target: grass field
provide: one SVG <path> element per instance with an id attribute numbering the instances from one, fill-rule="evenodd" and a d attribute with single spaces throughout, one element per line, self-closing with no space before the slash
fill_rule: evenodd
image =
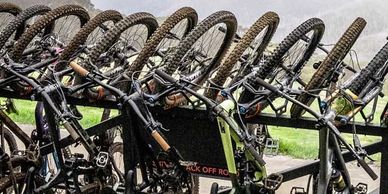
<path id="1" fill-rule="evenodd" d="M 15 100 L 15 104 L 18 111 L 18 115 L 14 113 L 9 115 L 15 122 L 26 124 L 35 124 L 35 121 L 34 114 L 36 102 L 32 101 L 24 100 Z M 82 126 L 86 128 L 94 125 L 100 122 L 103 109 L 96 108 L 92 107 L 86 107 L 78 106 L 79 110 L 82 114 L 84 118 L 80 121 Z M 117 115 L 117 110 L 113 110 L 111 115 Z"/>

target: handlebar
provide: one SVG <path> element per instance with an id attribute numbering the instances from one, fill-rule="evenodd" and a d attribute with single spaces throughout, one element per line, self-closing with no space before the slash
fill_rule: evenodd
<path id="1" fill-rule="evenodd" d="M 234 125 L 231 123 L 230 119 L 227 114 L 223 111 L 223 109 L 218 106 L 217 105 L 217 104 L 213 102 L 209 99 L 202 95 L 196 92 L 190 88 L 189 87 L 185 87 L 184 85 L 179 83 L 179 81 L 175 79 L 161 70 L 157 69 L 156 68 L 155 73 L 155 74 L 164 80 L 173 84 L 176 84 L 183 88 L 186 91 L 197 98 L 205 103 L 208 107 L 211 110 L 224 120 L 227 124 L 233 128 Z M 250 154 L 251 153 L 254 158 L 259 164 L 263 166 L 266 164 L 265 162 L 255 149 L 250 143 L 246 142 L 245 138 L 239 133 L 238 134 L 238 129 L 234 129 L 239 137 L 239 139 L 243 142 L 246 147 Z"/>
<path id="2" fill-rule="evenodd" d="M 78 74 L 82 77 L 86 77 L 89 73 L 89 71 L 85 69 L 85 68 L 78 64 L 73 61 L 71 62 L 70 62 L 69 66 Z"/>
<path id="3" fill-rule="evenodd" d="M 212 109 L 218 105 L 212 101 L 204 96 L 200 94 L 199 94 L 190 88 L 188 87 L 184 87 L 185 91 L 186 91 L 192 95 L 196 97 L 200 100 L 204 102 L 210 109 Z M 174 79 L 174 78 L 164 72 L 164 71 L 157 69 L 155 70 L 155 74 L 161 78 L 165 81 L 169 82 L 173 84 L 178 84 L 178 81 L 179 80 Z M 179 85 L 183 86 L 184 85 L 180 84 Z M 180 81 L 184 81 L 186 80 L 182 80 Z"/>

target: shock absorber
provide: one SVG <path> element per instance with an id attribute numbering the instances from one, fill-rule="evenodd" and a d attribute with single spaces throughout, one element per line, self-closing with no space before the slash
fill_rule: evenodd
<path id="1" fill-rule="evenodd" d="M 342 175 L 341 172 L 335 169 L 333 169 L 332 173 L 331 180 L 333 187 L 333 188 L 336 192 L 340 192 L 344 190 L 346 187 L 346 185 L 345 180 L 344 180 Z"/>

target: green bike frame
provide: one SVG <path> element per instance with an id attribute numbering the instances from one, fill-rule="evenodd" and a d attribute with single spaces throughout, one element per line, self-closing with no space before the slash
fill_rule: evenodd
<path id="1" fill-rule="evenodd" d="M 255 182 L 259 182 L 263 180 L 267 175 L 265 166 L 261 166 L 254 158 L 251 153 L 246 150 L 243 142 L 239 139 L 238 134 L 242 130 L 232 116 L 235 112 L 235 106 L 232 100 L 226 99 L 228 100 L 223 101 L 220 105 L 224 111 L 228 113 L 230 119 L 232 124 L 230 126 L 222 117 L 217 117 L 218 125 L 223 147 L 225 158 L 226 158 L 227 166 L 232 183 L 233 188 L 230 193 L 240 193 L 240 191 L 249 190 L 249 185 L 242 184 L 246 186 L 242 187 L 240 186 L 238 176 L 238 171 L 236 166 L 235 157 L 235 150 L 241 151 L 244 152 L 245 156 L 248 161 L 253 161 L 259 171 L 255 171 Z M 233 147 L 233 140 L 235 143 L 235 149 Z"/>

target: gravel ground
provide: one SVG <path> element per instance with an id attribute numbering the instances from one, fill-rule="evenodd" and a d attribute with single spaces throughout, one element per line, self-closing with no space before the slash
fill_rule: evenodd
<path id="1" fill-rule="evenodd" d="M 273 157 L 266 157 L 265 160 L 267 163 L 267 169 L 269 174 L 280 171 L 290 168 L 295 167 L 311 162 L 312 160 L 293 159 L 293 158 L 286 156 L 277 156 Z M 373 181 L 365 172 L 362 168 L 358 167 L 356 163 L 352 162 L 347 164 L 347 166 L 352 176 L 352 183 L 357 184 L 360 182 L 367 183 L 369 192 L 375 190 L 379 185 L 379 180 Z M 294 186 L 302 187 L 306 188 L 308 176 L 283 183 L 276 193 L 284 194 L 288 194 Z M 211 178 L 203 177 L 200 180 L 200 193 L 209 193 L 211 186 L 213 182 L 217 182 L 221 186 L 230 186 L 230 182 L 227 180 L 223 180 Z M 19 125 L 24 129 L 27 134 L 30 134 L 34 126 L 30 125 L 23 125 Z M 76 148 L 72 148 L 74 152 L 85 153 L 85 150 L 83 150 L 82 146 L 77 146 Z M 379 176 L 380 173 L 380 168 L 376 165 L 372 165 L 372 167 Z M 21 142 L 18 142 L 20 148 L 22 148 Z M 62 134 L 66 135 L 67 131 Z"/>
<path id="2" fill-rule="evenodd" d="M 290 168 L 298 166 L 311 162 L 312 160 L 293 159 L 293 158 L 286 156 L 276 156 L 274 157 L 266 157 L 265 160 L 267 163 L 267 167 L 268 173 L 272 173 L 284 170 Z M 352 162 L 347 164 L 347 166 L 352 176 L 352 182 L 357 185 L 359 182 L 368 183 L 368 191 L 372 191 L 377 188 L 378 188 L 379 184 L 379 178 L 375 181 L 372 180 L 361 167 L 358 167 L 356 163 Z M 283 194 L 288 194 L 294 186 L 302 187 L 306 188 L 308 176 L 306 176 L 283 183 L 276 193 Z M 210 193 L 211 183 L 216 182 L 223 186 L 228 186 L 231 184 L 226 180 L 220 180 L 208 178 L 201 178 L 200 181 L 201 193 Z M 372 165 L 373 170 L 379 175 L 380 169 L 377 165 Z"/>

